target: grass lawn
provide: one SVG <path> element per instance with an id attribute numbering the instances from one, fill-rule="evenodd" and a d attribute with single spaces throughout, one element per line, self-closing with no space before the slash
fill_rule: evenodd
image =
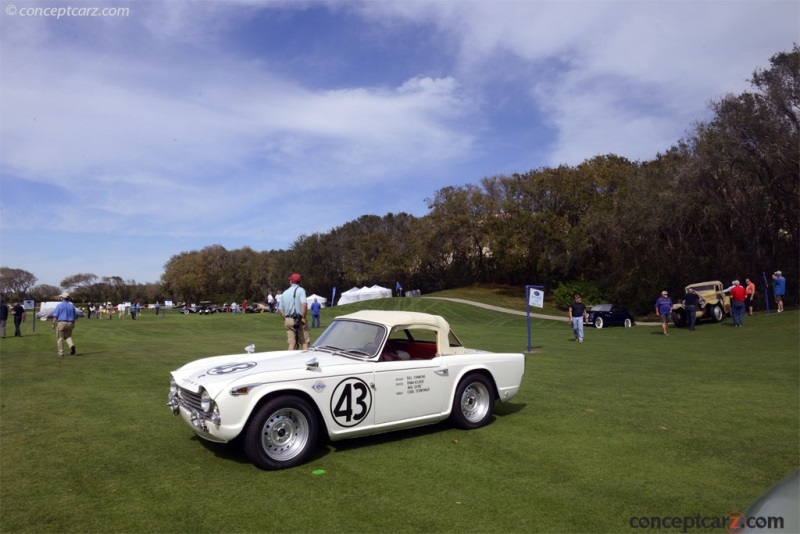
<path id="1" fill-rule="evenodd" d="M 629 521 L 632 516 L 719 516 L 742 511 L 765 490 L 797 468 L 800 449 L 800 316 L 793 312 L 745 317 L 745 328 L 733 329 L 730 322 L 700 325 L 695 332 L 673 329 L 667 338 L 654 326 L 589 330 L 584 344 L 574 343 L 567 323 L 533 319 L 533 345 L 520 394 L 507 404 L 496 404 L 493 424 L 474 431 L 460 431 L 447 424 L 323 445 L 307 465 L 275 473 L 253 468 L 239 447 L 204 443 L 165 407 L 170 370 L 202 356 L 240 352 L 252 342 L 258 350 L 284 349 L 282 325 L 275 315 L 155 316 L 148 312 L 136 320 L 79 320 L 74 336 L 79 355 L 57 359 L 54 335 L 48 323 L 24 324 L 24 336 L 0 341 L 0 532 L 632 532 Z M 337 314 L 365 308 L 414 310 L 442 314 L 467 346 L 489 350 L 525 352 L 527 345 L 526 318 L 444 301 L 393 298 L 323 310 L 323 328 Z"/>

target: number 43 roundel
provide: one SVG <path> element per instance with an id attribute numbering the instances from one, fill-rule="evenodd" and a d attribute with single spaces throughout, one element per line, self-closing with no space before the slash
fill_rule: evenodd
<path id="1" fill-rule="evenodd" d="M 352 377 L 344 380 L 337 385 L 331 397 L 331 412 L 336 423 L 343 427 L 352 427 L 357 425 L 363 421 L 370 411 L 372 402 L 372 395 L 369 387 L 364 381 L 358 378 Z"/>

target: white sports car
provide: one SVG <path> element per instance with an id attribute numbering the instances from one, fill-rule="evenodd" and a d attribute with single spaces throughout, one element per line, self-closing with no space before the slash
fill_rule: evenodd
<path id="1" fill-rule="evenodd" d="M 173 371 L 167 406 L 178 415 L 202 438 L 216 442 L 227 442 L 242 434 L 244 450 L 253 464 L 264 469 L 283 469 L 304 463 L 314 450 L 321 432 L 336 440 L 437 423 L 449 417 L 458 428 L 471 429 L 487 425 L 492 417 L 494 400 L 507 401 L 518 393 L 525 366 L 525 356 L 518 353 L 495 353 L 465 348 L 442 317 L 423 313 L 392 311 L 361 311 L 336 318 L 309 350 L 281 351 L 220 356 L 200 359 Z"/>

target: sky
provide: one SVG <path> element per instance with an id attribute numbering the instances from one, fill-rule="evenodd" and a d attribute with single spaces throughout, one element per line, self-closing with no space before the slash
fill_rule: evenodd
<path id="1" fill-rule="evenodd" d="M 58 286 L 65 277 L 82 272 L 140 282 L 158 282 L 170 257 L 216 244 L 231 249 L 288 250 L 299 236 L 324 233 L 366 214 L 409 213 L 421 217 L 428 212 L 426 201 L 443 187 L 480 183 L 481 178 L 580 163 L 597 155 L 614 154 L 635 161 L 648 161 L 686 137 L 696 123 L 710 118 L 709 102 L 752 89 L 749 80 L 756 68 L 769 68 L 769 58 L 800 41 L 800 1 L 758 0 L 362 1 L 62 1 L 0 0 L 0 266 L 29 271 L 40 283 Z"/>

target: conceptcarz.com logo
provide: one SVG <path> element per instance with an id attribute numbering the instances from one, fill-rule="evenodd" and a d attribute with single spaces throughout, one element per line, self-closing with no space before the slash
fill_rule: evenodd
<path id="1" fill-rule="evenodd" d="M 668 529 L 679 530 L 684 533 L 694 529 L 712 530 L 717 529 L 724 530 L 729 533 L 736 534 L 740 532 L 745 528 L 767 530 L 771 529 L 780 530 L 784 529 L 784 517 L 746 516 L 739 512 L 731 512 L 724 516 L 702 516 L 698 515 L 692 516 L 634 516 L 629 519 L 628 523 L 631 529 L 644 529 L 657 530 Z"/>

